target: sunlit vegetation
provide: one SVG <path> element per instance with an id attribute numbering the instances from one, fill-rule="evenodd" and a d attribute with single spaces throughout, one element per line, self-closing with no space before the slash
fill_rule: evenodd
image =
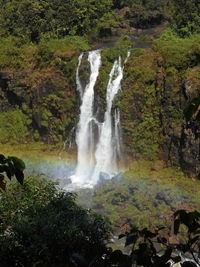
<path id="1" fill-rule="evenodd" d="M 200 210 L 199 189 L 200 168 L 199 159 L 200 96 L 200 2 L 196 0 L 176 0 L 170 1 L 142 0 L 18 0 L 0 0 L 0 151 L 6 156 L 0 155 L 0 265 L 7 267 L 14 266 L 103 267 L 129 267 L 136 266 L 151 267 L 170 266 L 167 262 L 171 257 L 175 263 L 180 261 L 180 257 L 174 257 L 174 251 L 183 254 L 188 251 L 194 262 L 199 254 L 199 214 L 196 210 Z M 123 139 L 122 149 L 125 155 L 129 154 L 131 163 L 121 177 L 100 184 L 95 190 L 92 199 L 85 200 L 95 211 L 108 217 L 112 225 L 103 217 L 78 205 L 74 194 L 63 192 L 59 186 L 45 177 L 52 173 L 53 161 L 61 156 L 63 140 L 68 144 L 73 140 L 78 116 L 79 102 L 75 82 L 77 59 L 81 52 L 91 50 L 95 42 L 113 35 L 122 35 L 113 46 L 102 51 L 102 64 L 95 90 L 99 103 L 99 112 L 103 112 L 103 107 L 106 100 L 105 91 L 110 70 L 114 60 L 120 56 L 124 66 L 124 77 L 121 91 L 114 101 L 113 106 L 119 107 L 121 114 L 121 131 Z M 111 236 L 111 229 L 123 234 L 121 242 L 130 247 L 131 255 L 125 255 L 122 251 L 109 248 L 108 242 Z M 168 28 L 161 34 L 143 34 L 144 30 L 162 24 L 162 28 Z M 46 160 L 44 164 L 48 172 L 39 174 L 40 156 Z M 164 249 L 163 256 L 159 258 L 155 247 L 156 242 Z M 70 151 L 70 155 L 65 154 L 64 160 L 73 160 L 75 151 Z M 86 81 L 88 76 L 87 68 L 79 71 Z M 147 48 L 133 48 L 138 43 L 148 44 Z M 139 35 L 135 43 L 131 40 L 133 33 Z M 24 164 L 17 156 L 22 157 L 29 166 L 26 170 Z M 35 168 L 33 177 L 23 177 Z M 127 50 L 131 53 L 126 64 Z M 191 262 L 181 266 L 194 266 Z M 58 168 L 64 163 L 60 161 Z M 157 224 L 165 224 L 164 228 Z"/>
<path id="2" fill-rule="evenodd" d="M 200 208 L 200 202 L 198 197 L 198 193 L 200 189 L 200 185 L 199 181 L 192 181 L 183 175 L 183 174 L 179 169 L 163 167 L 163 162 L 156 162 L 142 161 L 133 163 L 129 168 L 122 176 L 121 180 L 113 180 L 109 182 L 105 182 L 96 189 L 94 196 L 94 202 L 92 206 L 95 210 L 109 217 L 116 228 L 121 227 L 125 224 L 131 223 L 139 228 L 152 226 L 156 224 L 169 224 L 173 212 L 179 209 L 185 209 L 191 211 Z"/>
<path id="3" fill-rule="evenodd" d="M 26 116 L 19 110 L 15 110 L 11 111 L 5 112 L 0 113 L 0 143 L 4 143 L 2 144 L 8 143 L 12 143 L 12 144 L 21 142 L 22 140 L 26 140 L 29 134 L 27 126 Z"/>

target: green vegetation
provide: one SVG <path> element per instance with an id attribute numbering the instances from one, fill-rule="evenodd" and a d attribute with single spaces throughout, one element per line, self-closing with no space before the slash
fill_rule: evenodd
<path id="1" fill-rule="evenodd" d="M 119 238 L 126 237 L 126 241 L 125 246 L 130 246 L 131 244 L 132 249 L 131 254 L 129 257 L 130 262 L 127 266 L 159 267 L 161 266 L 166 267 L 175 266 L 178 262 L 178 266 L 189 267 L 196 267 L 199 262 L 199 243 L 200 213 L 196 211 L 192 212 L 187 212 L 184 210 L 179 210 L 173 214 L 173 220 L 172 224 L 170 228 L 164 226 L 160 226 L 154 227 L 153 231 L 150 231 L 146 228 L 140 230 L 135 227 L 131 227 L 130 231 L 125 234 L 120 235 Z M 123 254 L 119 250 L 113 251 L 113 253 L 119 263 L 124 262 L 123 258 Z M 159 255 L 161 251 L 163 253 Z M 121 266 L 120 264 L 116 266 Z"/>
<path id="2" fill-rule="evenodd" d="M 4 112 L 0 113 L 0 143 L 17 143 L 21 142 L 23 143 L 27 138 L 29 134 L 27 126 L 27 122 L 26 117 L 20 110 L 16 110 L 12 111 Z"/>
<path id="3" fill-rule="evenodd" d="M 165 9 L 168 5 L 168 1 L 163 0 L 157 1 L 153 0 L 139 1 L 141 0 L 136 0 L 134 1 L 121 1 L 121 3 L 125 3 L 123 5 L 124 7 L 128 7 L 126 13 L 126 18 L 130 20 L 130 25 L 137 28 L 147 28 L 150 26 L 158 25 L 159 24 L 167 18 L 167 13 L 166 15 Z"/>
<path id="4" fill-rule="evenodd" d="M 193 35 L 189 38 L 181 38 L 179 37 L 170 30 L 168 29 L 162 34 L 161 38 L 160 38 L 154 42 L 154 44 L 153 48 L 160 53 L 160 54 L 164 60 L 163 65 L 166 68 L 174 68 L 181 71 L 187 70 L 187 68 L 193 67 L 199 64 L 199 53 L 200 47 L 199 43 L 200 39 L 200 35 Z"/>
<path id="5" fill-rule="evenodd" d="M 87 1 L 83 0 L 69 1 L 65 1 L 61 0 L 57 1 L 50 1 L 46 0 L 36 1 L 32 0 L 26 1 L 22 0 L 18 1 L 13 0 L 11 1 L 1 1 L 1 7 L 0 11 L 1 17 L 0 25 L 2 34 L 5 36 L 10 35 L 17 36 L 21 38 L 25 38 L 33 42 L 37 42 L 43 38 L 62 38 L 67 35 L 83 35 L 88 33 L 92 28 L 96 27 L 100 18 L 110 11 L 110 8 L 112 3 L 110 0 L 96 1 Z"/>
<path id="6" fill-rule="evenodd" d="M 169 266 L 168 260 L 172 259 L 175 263 L 181 261 L 181 257 L 175 257 L 173 253 L 178 253 L 183 256 L 187 253 L 196 263 L 198 257 L 199 249 L 197 249 L 199 240 L 199 221 L 200 215 L 197 211 L 191 212 L 180 210 L 174 213 L 173 227 L 169 228 L 165 226 L 155 226 L 149 231 L 146 227 L 141 230 L 142 222 L 137 228 L 135 224 L 135 210 L 133 210 L 134 214 L 133 219 L 134 225 L 127 217 L 126 228 L 121 229 L 122 233 L 119 238 L 125 238 L 125 246 L 131 248 L 131 254 L 127 255 L 119 250 L 114 250 L 108 247 L 108 243 L 111 233 L 110 225 L 106 219 L 96 214 L 90 210 L 82 208 L 76 204 L 74 194 L 60 191 L 56 186 L 56 184 L 47 179 L 37 176 L 33 177 L 26 177 L 23 186 L 13 182 L 9 183 L 7 194 L 4 190 L 0 192 L 1 201 L 0 204 L 0 256 L 1 264 L 6 267 L 17 265 L 24 267 L 27 266 L 59 266 L 78 267 L 83 266 L 94 267 L 98 266 L 121 267 L 126 267 L 139 266 L 148 267 Z M 126 201 L 127 196 L 117 193 L 113 199 L 114 204 Z M 14 165 L 22 167 L 22 161 L 14 157 L 6 158 L 1 156 L 2 161 L 13 160 Z M 136 183 L 134 187 L 129 187 L 130 195 L 137 195 Z M 157 251 L 163 250 L 163 256 L 158 256 Z M 163 176 L 167 174 L 162 170 Z M 106 193 L 111 191 L 108 187 Z M 191 266 L 184 264 L 180 266 Z"/>
<path id="7" fill-rule="evenodd" d="M 0 242 L 0 258 L 2 266 L 13 266 L 17 263 L 21 266 L 80 266 L 75 262 L 84 257 L 88 263 L 97 262 L 107 250 L 104 242 L 109 236 L 109 225 L 102 217 L 80 207 L 75 202 L 75 195 L 58 191 L 53 183 L 43 178 L 36 177 L 26 178 L 23 186 L 11 183 L 8 189 L 8 193 L 1 192 L 1 198 L 0 209 L 1 213 Z"/>
<path id="8" fill-rule="evenodd" d="M 19 38 L 10 37 L 3 39 L 0 48 L 0 62 L 2 86 L 1 93 L 4 113 L 0 117 L 1 124 L 0 128 L 1 134 L 0 140 L 2 143 L 9 142 L 25 142 L 28 136 L 30 140 L 38 141 L 43 136 L 45 136 L 46 141 L 50 143 L 59 143 L 62 139 L 66 131 L 74 126 L 76 117 L 73 115 L 76 108 L 76 96 L 74 92 L 76 60 L 77 53 L 83 50 L 87 50 L 89 46 L 86 38 L 75 36 L 71 38 L 67 37 L 59 40 L 50 40 L 45 42 L 41 42 L 37 45 L 29 44 L 23 44 Z M 7 131 L 9 126 L 14 131 Z M 9 111 L 15 109 L 14 111 Z"/>
<path id="9" fill-rule="evenodd" d="M 24 174 L 23 172 L 25 168 L 25 166 L 24 162 L 20 159 L 16 157 L 7 157 L 7 158 L 2 154 L 0 154 L 0 188 L 4 190 L 6 190 L 5 174 L 10 180 L 11 180 L 13 176 L 15 176 L 18 182 L 22 185 L 23 185 L 24 178 Z"/>
<path id="10" fill-rule="evenodd" d="M 198 175 L 198 170 L 199 163 L 196 159 L 198 142 L 197 130 L 199 126 L 198 114 L 199 102 L 199 35 L 196 34 L 186 38 L 178 37 L 172 30 L 168 29 L 161 34 L 161 37 L 153 42 L 152 49 L 148 49 L 136 54 L 132 53 L 125 67 L 120 98 L 118 102 L 121 112 L 122 130 L 124 138 L 124 151 L 128 152 L 136 158 L 144 158 L 152 160 L 159 158 L 177 166 L 181 166 L 185 173 L 190 176 L 194 175 Z M 186 130 L 190 128 L 193 133 L 193 137 Z"/>
<path id="11" fill-rule="evenodd" d="M 14 0 L 5 1 L 1 0 L 0 16 L 0 35 L 4 37 L 12 35 L 23 39 L 27 41 L 38 42 L 43 39 L 59 39 L 68 35 L 72 36 L 77 35 L 81 36 L 88 35 L 92 38 L 101 37 L 111 35 L 115 27 L 119 27 L 121 23 L 126 22 L 128 26 L 132 26 L 136 27 L 145 28 L 161 23 L 165 18 L 166 20 L 165 8 L 167 4 L 166 1 L 154 1 L 156 0 L 141 1 L 137 0 L 133 1 L 100 0 L 96 1 L 92 0 L 71 0 L 67 1 L 61 0 L 57 1 L 53 0 L 38 0 L 40 1 L 30 0 L 26 1 L 22 0 L 18 1 Z M 121 16 L 115 8 L 120 9 L 123 15 Z"/>
<path id="12" fill-rule="evenodd" d="M 200 33 L 200 15 L 199 17 L 200 11 L 200 5 L 199 1 L 189 0 L 173 0 L 172 19 L 173 24 L 172 25 L 173 29 L 182 37 L 190 36 L 192 34 L 196 33 Z"/>
<path id="13" fill-rule="evenodd" d="M 110 226 L 108 222 L 90 210 L 82 208 L 75 203 L 75 195 L 60 191 L 53 182 L 39 177 L 24 178 L 24 163 L 17 158 L 0 156 L 0 207 L 0 261 L 2 266 L 66 266 L 73 267 L 82 266 L 129 267 L 133 264 L 148 267 L 168 266 L 167 261 L 175 248 L 182 253 L 189 249 L 194 258 L 193 250 L 199 240 L 199 213 L 192 210 L 199 210 L 200 204 L 198 193 L 200 189 L 199 181 L 187 178 L 180 170 L 192 178 L 200 178 L 199 149 L 200 105 L 199 87 L 200 81 L 200 3 L 196 0 L 175 0 L 171 1 L 141 0 L 68 0 L 0 0 L 0 136 L 0 150 L 7 155 L 13 153 L 14 145 L 18 145 L 18 153 L 28 162 L 34 158 L 34 164 L 39 164 L 38 154 L 42 151 L 42 155 L 50 154 L 46 162 L 50 172 L 55 150 L 63 140 L 71 141 L 72 131 L 77 122 L 78 98 L 76 94 L 75 74 L 78 55 L 83 51 L 89 50 L 92 43 L 113 34 L 122 35 L 112 49 L 107 48 L 102 51 L 102 65 L 95 89 L 99 103 L 99 115 L 102 116 L 105 102 L 105 89 L 113 62 L 120 56 L 123 63 L 129 50 L 131 54 L 124 67 L 124 76 L 121 93 L 115 99 L 114 106 L 120 108 L 122 125 L 123 143 L 123 150 L 136 160 L 122 176 L 121 180 L 104 181 L 95 191 L 92 207 L 100 213 L 109 217 L 115 230 L 119 225 L 126 238 L 125 245 L 131 245 L 132 252 L 130 257 L 119 251 L 114 251 L 106 246 L 110 233 Z M 146 35 L 143 31 L 137 43 L 149 43 L 148 49 L 135 49 L 130 35 L 155 26 L 162 23 L 169 26 L 156 41 L 154 34 Z M 166 236 L 167 229 L 155 228 L 156 223 L 170 225 L 170 216 L 178 209 L 182 210 L 174 214 L 174 233 Z M 161 246 L 166 248 L 163 257 L 158 258 L 154 245 L 155 238 Z M 88 78 L 87 65 L 79 69 L 84 81 Z M 19 183 L 7 181 L 8 189 L 5 193 L 5 177 L 11 179 L 14 175 Z M 42 141 L 49 145 L 32 143 Z M 174 262 L 178 262 L 181 258 L 173 258 Z M 152 230 L 140 229 L 151 226 Z M 178 168 L 170 168 L 173 164 Z M 185 234 L 181 237 L 182 229 Z"/>
<path id="14" fill-rule="evenodd" d="M 169 18 L 168 9 L 172 9 L 173 31 L 177 32 L 175 27 L 180 28 L 177 21 L 176 11 L 180 2 L 146 0 L 148 1 L 113 1 L 109 0 L 99 1 L 78 0 L 74 1 L 23 0 L 17 1 L 11 0 L 9 1 L 1 1 L 0 12 L 0 34 L 1 38 L 0 51 L 0 73 L 2 105 L 1 111 L 9 112 L 17 107 L 25 114 L 28 137 L 30 141 L 44 141 L 50 144 L 57 144 L 69 138 L 68 134 L 76 124 L 78 103 L 75 91 L 75 72 L 78 54 L 90 48 L 89 44 L 94 40 L 114 34 L 121 34 L 120 30 L 126 29 L 127 35 L 132 27 L 147 28 L 160 23 Z M 122 111 L 123 130 L 125 137 L 125 150 L 133 154 L 148 157 L 155 159 L 163 145 L 162 130 L 160 118 L 164 114 L 160 104 L 164 97 L 158 96 L 164 93 L 163 85 L 159 84 L 157 72 L 162 72 L 170 82 L 174 79 L 173 87 L 179 88 L 182 73 L 187 71 L 188 77 L 194 72 L 187 69 L 197 67 L 199 56 L 198 35 L 183 39 L 176 36 L 172 31 L 168 30 L 153 45 L 154 52 L 144 52 L 140 49 L 136 50 L 131 49 L 131 56 L 128 63 L 125 67 L 123 91 L 117 99 L 115 104 L 119 106 Z M 125 59 L 127 52 L 134 45 L 128 36 L 124 36 L 116 42 L 114 49 L 105 49 L 102 53 L 102 59 L 103 63 L 97 87 L 101 107 L 105 101 L 105 89 L 109 72 L 114 60 L 120 55 Z M 170 107 L 171 116 L 177 119 L 174 123 L 182 119 L 182 110 Z M 196 22 L 198 15 L 198 10 L 194 9 L 194 0 L 187 1 Z M 192 18 L 188 15 L 182 23 L 189 22 Z M 190 34 L 199 32 L 188 28 Z M 134 105 L 135 101 L 140 102 L 139 107 Z"/>
<path id="15" fill-rule="evenodd" d="M 198 193 L 200 189 L 200 185 L 199 181 L 192 181 L 183 175 L 181 171 L 173 168 L 169 168 L 164 167 L 163 162 L 157 162 L 142 161 L 133 163 L 123 175 L 120 181 L 114 179 L 111 181 L 105 182 L 96 188 L 94 195 L 92 208 L 98 212 L 109 217 L 115 228 L 121 227 L 123 230 L 123 225 L 132 224 L 140 229 L 143 227 L 148 227 L 160 224 L 169 224 L 171 216 L 175 210 L 184 209 L 191 211 L 195 209 L 199 210 L 200 206 L 200 202 L 198 197 Z"/>

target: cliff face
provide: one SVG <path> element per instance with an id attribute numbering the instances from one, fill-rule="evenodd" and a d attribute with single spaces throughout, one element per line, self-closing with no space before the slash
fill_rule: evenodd
<path id="1" fill-rule="evenodd" d="M 16 50 L 17 57 L 14 56 L 14 52 L 10 54 L 14 49 L 12 44 L 10 51 L 0 51 L 7 56 L 4 61 L 4 65 L 0 64 L 0 110 L 6 118 L 8 111 L 19 109 L 24 113 L 26 120 L 25 124 L 30 130 L 29 140 L 42 140 L 49 143 L 56 143 L 66 139 L 69 131 L 74 127 L 77 115 L 76 111 L 78 107 L 77 102 L 75 79 L 76 63 L 79 52 L 77 51 L 73 47 L 69 47 L 69 43 L 67 39 L 64 41 L 54 41 L 54 43 L 49 43 L 41 45 L 24 47 L 20 45 Z"/>
<path id="2" fill-rule="evenodd" d="M 74 126 L 74 115 L 76 108 L 76 98 L 74 90 L 74 80 L 70 86 L 67 78 L 55 68 L 50 67 L 34 71 L 14 70 L 2 72 L 0 76 L 2 85 L 0 89 L 1 99 L 1 111 L 7 111 L 14 108 L 19 107 L 27 117 L 27 123 L 29 124 L 29 128 L 32 133 L 32 136 L 37 138 L 38 133 L 42 138 L 44 140 L 53 143 L 61 140 L 65 130 L 68 130 Z"/>
<path id="3" fill-rule="evenodd" d="M 131 58 L 126 65 L 126 73 L 123 84 L 120 107 L 122 111 L 122 126 L 124 138 L 124 149 L 130 152 L 137 158 L 143 156 L 150 159 L 158 157 L 166 162 L 167 164 L 179 166 L 188 175 L 192 177 L 198 175 L 199 171 L 199 131 L 200 127 L 199 114 L 200 73 L 199 60 L 199 48 L 195 47 L 196 40 L 185 41 L 168 39 L 165 36 L 165 40 L 161 39 L 155 42 L 152 49 L 145 50 L 140 56 Z"/>
<path id="4" fill-rule="evenodd" d="M 200 49 L 197 38 L 189 39 L 180 39 L 169 34 L 165 34 L 153 44 L 152 48 L 143 50 L 133 49 L 130 58 L 125 65 L 122 89 L 115 101 L 114 106 L 118 106 L 121 111 L 121 117 L 123 141 L 123 151 L 136 158 L 162 159 L 166 164 L 180 166 L 185 173 L 191 177 L 199 175 L 199 136 L 200 122 L 199 117 L 200 69 L 199 65 Z M 76 91 L 75 76 L 78 52 L 61 49 L 48 52 L 47 47 L 30 50 L 18 67 L 14 66 L 7 66 L 1 67 L 0 78 L 0 111 L 4 112 L 18 108 L 25 114 L 26 124 L 30 132 L 29 140 L 42 140 L 49 143 L 55 143 L 65 140 L 70 142 L 73 135 L 72 131 L 77 122 L 79 110 L 79 97 Z M 118 56 L 121 50 L 123 60 L 127 54 L 128 44 L 125 48 L 118 45 L 113 49 L 105 49 L 102 53 L 102 66 L 95 90 L 96 98 L 95 105 L 99 118 L 104 114 L 105 94 L 110 70 L 113 62 Z M 83 65 L 80 70 L 82 80 L 86 83 L 88 79 L 88 64 Z"/>

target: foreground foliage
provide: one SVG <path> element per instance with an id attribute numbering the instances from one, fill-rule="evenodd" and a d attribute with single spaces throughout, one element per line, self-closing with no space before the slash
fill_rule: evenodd
<path id="1" fill-rule="evenodd" d="M 109 235 L 109 226 L 103 218 L 89 210 L 84 209 L 78 206 L 75 202 L 75 194 L 61 192 L 55 188 L 55 184 L 43 178 L 35 177 L 26 179 L 23 186 L 16 184 L 11 184 L 7 193 L 1 193 L 0 214 L 1 219 L 0 230 L 0 259 L 2 266 L 80 266 L 75 264 L 84 257 L 87 264 L 92 263 L 94 267 L 96 262 L 107 250 L 104 244 Z"/>
<path id="2" fill-rule="evenodd" d="M 4 155 L 0 154 L 0 188 L 4 190 L 6 190 L 6 185 L 5 176 L 11 180 L 13 176 L 15 176 L 18 182 L 22 185 L 23 185 L 24 178 L 24 174 L 23 172 L 25 168 L 25 166 L 24 162 L 20 159 L 16 157 L 10 157 L 10 156 L 6 158 Z"/>
<path id="3" fill-rule="evenodd" d="M 26 178 L 23 187 L 16 183 L 10 183 L 8 193 L 1 192 L 0 213 L 0 260 L 3 267 L 19 266 L 23 267 L 30 266 L 37 266 L 100 267 L 128 267 L 137 266 L 150 267 L 171 266 L 167 263 L 170 258 L 174 262 L 179 262 L 186 257 L 191 261 L 197 261 L 199 250 L 199 234 L 200 226 L 199 222 L 200 216 L 199 212 L 187 212 L 183 210 L 177 211 L 174 215 L 174 222 L 171 228 L 159 226 L 149 230 L 146 228 L 136 227 L 130 224 L 130 228 L 125 233 L 120 235 L 119 238 L 125 238 L 125 246 L 129 248 L 130 253 L 125 255 L 123 251 L 110 249 L 107 244 L 111 233 L 109 224 L 105 219 L 91 211 L 80 207 L 76 203 L 74 194 L 63 192 L 57 189 L 54 183 L 46 179 L 39 177 Z M 184 263 L 180 266 L 197 266 Z"/>
<path id="4" fill-rule="evenodd" d="M 196 211 L 192 212 L 187 212 L 184 210 L 179 210 L 174 213 L 174 218 L 172 226 L 169 228 L 162 226 L 155 227 L 153 231 L 150 231 L 146 228 L 140 230 L 135 227 L 132 227 L 129 233 L 123 234 L 118 237 L 121 238 L 126 236 L 125 246 L 132 246 L 131 250 L 130 259 L 131 263 L 127 267 L 136 264 L 136 266 L 151 267 L 169 267 L 173 264 L 177 263 L 181 263 L 181 266 L 190 267 L 196 266 L 199 262 L 200 250 L 199 251 L 200 241 L 200 237 L 199 233 L 200 227 L 200 213 Z M 114 251 L 116 259 L 120 260 L 122 253 L 119 251 Z M 121 264 L 116 266 L 122 266 Z"/>

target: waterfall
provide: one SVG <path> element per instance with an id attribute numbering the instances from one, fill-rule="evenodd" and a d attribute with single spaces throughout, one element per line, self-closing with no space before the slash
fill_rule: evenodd
<path id="1" fill-rule="evenodd" d="M 79 90 L 82 97 L 82 101 L 80 109 L 80 116 L 77 130 L 76 141 L 78 149 L 78 160 L 75 175 L 71 177 L 72 183 L 76 183 L 82 185 L 89 183 L 89 178 L 91 174 L 92 170 L 93 162 L 93 146 L 94 146 L 92 125 L 93 115 L 94 90 L 94 87 L 99 73 L 99 69 L 101 64 L 101 59 L 100 52 L 101 51 L 98 50 L 89 52 L 88 59 L 90 66 L 91 72 L 89 82 L 86 86 L 84 92 L 83 92 L 79 76 L 79 69 L 81 62 L 82 57 L 80 55 L 78 64 L 76 77 L 77 79 L 77 89 Z"/>
<path id="2" fill-rule="evenodd" d="M 103 123 L 100 123 L 95 116 L 93 108 L 94 102 L 94 87 L 98 76 L 101 63 L 101 59 L 100 50 L 99 50 L 89 52 L 88 56 L 88 60 L 90 64 L 90 76 L 89 81 L 85 88 L 82 87 L 81 81 L 79 75 L 79 70 L 82 62 L 83 54 L 79 55 L 76 73 L 76 77 L 77 91 L 79 91 L 81 100 L 80 115 L 76 135 L 76 141 L 78 149 L 77 166 L 74 175 L 70 177 L 73 185 L 80 187 L 92 187 L 97 183 L 100 178 L 109 179 L 118 173 L 117 162 L 120 156 L 120 113 L 118 109 L 114 109 L 114 119 L 112 116 L 112 108 L 114 99 L 121 88 L 121 83 L 123 76 L 123 69 L 120 56 L 114 63 L 109 76 L 109 80 L 106 91 L 106 109 Z M 94 125 L 97 125 L 96 129 L 98 133 L 95 139 Z M 125 63 L 130 55 L 129 51 L 124 62 Z"/>
<path id="3" fill-rule="evenodd" d="M 115 141 L 115 159 L 120 158 L 121 154 L 121 147 L 120 132 L 120 112 L 117 108 L 115 111 L 114 127 Z"/>
<path id="4" fill-rule="evenodd" d="M 97 182 L 101 173 L 106 174 L 106 176 L 112 177 L 117 171 L 117 167 L 115 153 L 115 147 L 114 142 L 117 136 L 113 136 L 113 129 L 111 111 L 114 98 L 120 89 L 121 87 L 121 81 L 123 77 L 123 69 L 121 65 L 121 58 L 120 58 L 114 62 L 112 69 L 110 73 L 110 78 L 108 83 L 107 90 L 106 100 L 107 104 L 106 111 L 104 117 L 104 121 L 101 128 L 101 131 L 99 140 L 95 154 L 96 166 L 95 164 L 94 171 L 92 176 L 92 180 L 95 184 Z M 117 140 L 118 145 L 120 140 Z"/>
<path id="5" fill-rule="evenodd" d="M 79 93 L 82 100 L 83 94 L 83 90 L 79 75 L 79 71 L 81 64 L 83 56 L 83 53 L 81 53 L 78 59 L 78 64 L 76 72 L 76 80 L 77 90 Z"/>

